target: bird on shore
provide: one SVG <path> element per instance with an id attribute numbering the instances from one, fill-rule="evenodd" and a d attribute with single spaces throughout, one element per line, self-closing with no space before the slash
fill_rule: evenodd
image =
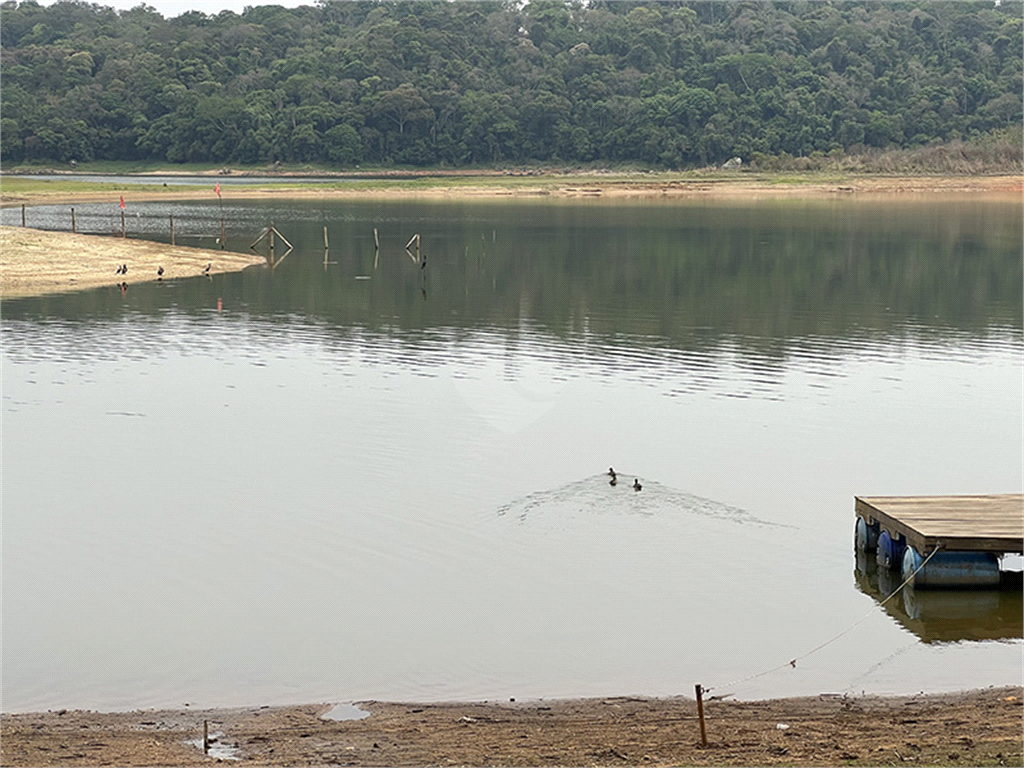
<path id="1" fill-rule="evenodd" d="M 638 479 L 634 479 L 633 489 L 638 492 L 642 489 L 642 485 L 640 484 Z"/>
<path id="2" fill-rule="evenodd" d="M 207 266 L 204 269 L 202 274 L 208 276 L 212 267 L 212 262 L 208 262 Z"/>
<path id="3" fill-rule="evenodd" d="M 119 274 L 124 274 L 126 271 L 126 266 L 120 264 L 117 268 L 115 273 L 121 275 Z"/>
<path id="4" fill-rule="evenodd" d="M 157 270 L 158 280 L 162 280 L 162 277 L 164 273 L 164 268 L 160 265 Z"/>

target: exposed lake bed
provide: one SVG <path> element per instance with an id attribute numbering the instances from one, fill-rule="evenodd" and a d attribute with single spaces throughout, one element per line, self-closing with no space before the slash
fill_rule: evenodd
<path id="1" fill-rule="evenodd" d="M 553 700 L 432 704 L 365 702 L 369 717 L 336 721 L 323 718 L 332 706 L 256 707 L 227 710 L 149 710 L 111 714 L 69 711 L 3 716 L 1 745 L 4 765 L 205 765 L 218 758 L 247 765 L 299 765 L 339 763 L 361 766 L 455 765 L 502 766 L 535 765 L 881 765 L 904 762 L 927 765 L 1020 765 L 1022 746 L 1020 732 L 1022 690 L 1019 686 L 953 693 L 886 698 L 870 696 L 828 696 L 752 702 L 716 701 L 706 704 L 707 747 L 701 746 L 694 700 L 681 697 L 662 699 L 619 697 L 566 701 Z M 204 721 L 215 739 L 207 757 L 201 751 Z"/>
<path id="2" fill-rule="evenodd" d="M 870 611 L 871 599 L 856 588 L 851 541 L 854 493 L 1018 491 L 1020 449 L 1010 427 L 1020 423 L 1019 204 L 924 205 L 893 211 L 842 203 L 798 208 L 500 204 L 311 202 L 228 203 L 229 242 L 242 243 L 273 218 L 297 245 L 279 268 L 136 286 L 125 296 L 105 290 L 4 303 L 5 593 L 4 708 L 169 706 L 178 700 L 223 705 L 345 699 L 435 700 L 678 692 L 759 672 L 835 633 Z M 879 610 L 850 645 L 787 676 L 738 691 L 740 698 L 831 692 L 947 690 L 1010 682 L 1020 668 L 1019 640 L 926 646 Z M 140 202 L 142 225 L 158 227 L 170 213 L 216 223 L 217 204 L 176 209 Z M 426 269 L 402 248 L 417 231 L 422 237 Z M 613 489 L 601 474 L 610 462 L 630 479 Z M 58 679 L 45 671 L 53 658 L 75 653 Z M 62 572 L 38 574 L 35 564 L 54 557 Z M 376 271 L 373 227 L 383 235 Z M 62 573 L 92 574 L 70 585 Z"/>

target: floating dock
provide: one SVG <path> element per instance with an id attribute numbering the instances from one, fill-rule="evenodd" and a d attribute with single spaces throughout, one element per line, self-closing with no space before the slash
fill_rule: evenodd
<path id="1" fill-rule="evenodd" d="M 866 552 L 875 551 L 879 567 L 901 571 L 904 579 L 916 575 L 912 585 L 929 587 L 968 587 L 999 585 L 999 557 L 1008 553 L 1024 554 L 1024 494 L 1000 494 L 996 495 L 889 497 L 855 497 L 856 527 L 855 539 L 857 550 Z"/>

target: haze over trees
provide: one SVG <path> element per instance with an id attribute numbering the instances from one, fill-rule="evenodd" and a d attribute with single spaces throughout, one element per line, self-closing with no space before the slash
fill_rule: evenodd
<path id="1" fill-rule="evenodd" d="M 0 4 L 0 157 L 5 163 L 116 160 L 192 163 L 453 166 L 476 164 L 631 162 L 673 168 L 768 156 L 806 157 L 876 148 L 911 148 L 1020 128 L 1022 121 L 1022 2 L 627 2 L 540 0 L 529 2 L 324 2 L 291 10 L 271 5 L 211 16 L 194 11 L 169 20 L 142 3 L 130 12 L 65 0 L 45 8 L 32 0 Z"/>

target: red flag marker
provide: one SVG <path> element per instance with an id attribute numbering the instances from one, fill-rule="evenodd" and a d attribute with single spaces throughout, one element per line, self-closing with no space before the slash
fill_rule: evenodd
<path id="1" fill-rule="evenodd" d="M 221 195 L 221 191 L 219 181 L 218 181 L 215 186 L 214 190 L 218 197 L 222 196 Z"/>
<path id="2" fill-rule="evenodd" d="M 120 201 L 119 206 L 122 210 L 126 209 L 126 206 L 125 201 L 123 195 L 120 196 Z"/>

